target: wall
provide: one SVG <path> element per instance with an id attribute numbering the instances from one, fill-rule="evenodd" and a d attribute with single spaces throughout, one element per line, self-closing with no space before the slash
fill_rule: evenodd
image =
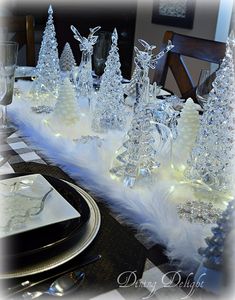
<path id="1" fill-rule="evenodd" d="M 216 28 L 218 12 L 219 8 L 219 0 L 196 0 L 194 20 L 193 29 L 187 29 L 175 27 L 156 24 L 151 23 L 152 13 L 152 1 L 145 0 L 138 0 L 137 11 L 136 23 L 135 40 L 135 45 L 139 45 L 138 40 L 140 38 L 145 40 L 151 44 L 157 45 L 157 49 L 158 51 L 165 31 L 170 30 L 183 34 L 213 40 L 215 36 L 215 32 Z M 196 84 L 201 69 L 209 67 L 207 63 L 203 62 L 193 59 L 185 59 L 185 63 L 186 63 L 189 69 L 193 79 Z M 167 88 L 173 91 L 178 95 L 178 89 L 176 85 L 172 74 L 168 74 L 166 85 Z M 150 76 L 152 75 L 150 72 Z"/>

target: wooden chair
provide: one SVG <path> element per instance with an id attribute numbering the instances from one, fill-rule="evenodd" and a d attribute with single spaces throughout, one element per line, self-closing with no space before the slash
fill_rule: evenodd
<path id="1" fill-rule="evenodd" d="M 194 58 L 212 63 L 220 64 L 225 54 L 226 44 L 224 43 L 178 34 L 174 32 L 170 31 L 166 31 L 164 35 L 163 41 L 161 47 L 162 49 L 166 47 L 168 40 L 171 40 L 174 46 L 174 48 L 170 51 L 162 58 L 158 62 L 157 67 L 155 71 L 153 81 L 164 87 L 167 75 L 168 69 L 171 70 L 175 79 L 181 94 L 182 98 L 186 99 L 190 97 L 194 99 L 197 103 L 196 94 L 196 87 L 194 84 L 190 74 L 183 60 L 182 56 L 186 56 Z"/>
<path id="2" fill-rule="evenodd" d="M 35 52 L 34 31 L 34 17 L 30 15 L 26 15 L 28 16 L 14 16 L 0 17 L 0 26 L 2 30 L 8 34 L 12 33 L 14 35 L 9 39 L 19 43 L 19 49 L 25 45 L 26 45 L 26 62 L 28 66 L 35 66 Z"/>

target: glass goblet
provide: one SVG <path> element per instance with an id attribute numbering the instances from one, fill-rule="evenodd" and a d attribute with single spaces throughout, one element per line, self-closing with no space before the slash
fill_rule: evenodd
<path id="1" fill-rule="evenodd" d="M 111 38 L 112 34 L 110 32 L 102 31 L 98 33 L 97 32 L 98 38 L 97 42 L 94 46 L 93 57 L 93 65 L 94 71 L 97 77 L 97 84 L 99 87 L 99 84 L 100 78 L 104 71 L 105 65 L 106 60 L 110 49 L 111 47 Z"/>
<path id="2" fill-rule="evenodd" d="M 203 107 L 206 102 L 207 102 L 209 95 L 210 91 L 212 90 L 213 86 L 212 84 L 215 78 L 215 72 L 213 73 L 211 73 L 211 71 L 207 69 L 202 69 L 200 73 L 200 74 L 197 87 L 196 90 L 196 96 L 199 104 Z"/>
<path id="3" fill-rule="evenodd" d="M 1 129 L 8 128 L 7 117 L 7 106 L 12 103 L 13 93 L 14 88 L 15 72 L 17 60 L 18 48 L 18 44 L 14 42 L 6 41 L 2 41 L 4 42 L 0 42 L 0 103 L 3 107 L 2 114 L 2 120 Z"/>

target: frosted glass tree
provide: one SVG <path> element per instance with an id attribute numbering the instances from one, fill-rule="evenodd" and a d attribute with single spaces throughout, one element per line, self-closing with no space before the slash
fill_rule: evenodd
<path id="1" fill-rule="evenodd" d="M 213 88 L 204 107 L 204 112 L 201 121 L 200 128 L 196 143 L 191 155 L 186 174 L 187 178 L 193 181 L 200 182 L 217 192 L 227 192 L 231 193 L 232 181 L 234 180 L 233 175 L 233 170 L 232 161 L 234 158 L 234 126 L 234 104 L 235 92 L 234 61 L 234 45 L 235 47 L 234 37 L 229 37 L 227 42 L 226 53 L 220 67 L 216 74 L 216 78 L 213 84 Z"/>
<path id="2" fill-rule="evenodd" d="M 76 66 L 76 61 L 75 61 L 73 53 L 69 43 L 67 42 L 65 45 L 60 58 L 59 63 L 61 71 L 71 71 L 74 66 Z"/>
<path id="3" fill-rule="evenodd" d="M 75 91 L 73 86 L 69 79 L 69 78 L 66 77 L 64 81 L 60 85 L 58 98 L 53 112 L 51 115 L 50 119 L 52 122 L 55 121 L 62 125 L 70 126 L 77 123 L 79 119 L 79 117 L 78 104 L 77 104 Z"/>
<path id="4" fill-rule="evenodd" d="M 74 38 L 80 42 L 80 43 L 79 47 L 82 52 L 82 57 L 81 62 L 79 66 L 78 76 L 76 84 L 77 97 L 78 96 L 86 97 L 90 101 L 91 94 L 93 90 L 92 66 L 92 61 L 93 47 L 96 42 L 97 42 L 98 36 L 93 35 L 102 27 L 98 26 L 94 28 L 90 28 L 90 33 L 86 39 L 86 37 L 82 37 L 81 35 L 76 28 L 72 25 L 71 28 L 74 34 Z"/>
<path id="5" fill-rule="evenodd" d="M 92 127 L 94 131 L 99 132 L 103 132 L 109 129 L 116 129 L 121 130 L 125 126 L 126 120 L 125 107 L 123 103 L 124 101 L 124 94 L 122 82 L 122 77 L 120 68 L 121 66 L 119 56 L 117 43 L 118 39 L 118 34 L 115 28 L 112 35 L 112 43 L 110 51 L 106 61 L 105 67 L 100 86 L 98 97 L 96 104 L 92 122 Z"/>
<path id="6" fill-rule="evenodd" d="M 36 68 L 35 78 L 31 92 L 40 98 L 42 93 L 48 93 L 57 96 L 58 91 L 58 87 L 60 79 L 60 71 L 58 54 L 56 34 L 54 25 L 53 16 L 53 10 L 50 4 L 48 11 L 48 18 L 45 29 L 43 34 L 43 38 L 39 54 L 38 62 Z"/>
<path id="7" fill-rule="evenodd" d="M 180 118 L 178 120 L 177 130 L 178 134 L 173 144 L 173 165 L 182 171 L 185 170 L 186 165 L 196 140 L 199 128 L 200 123 L 200 119 L 198 109 L 200 109 L 199 105 L 195 104 L 190 97 L 185 103 L 182 110 L 180 114 Z"/>

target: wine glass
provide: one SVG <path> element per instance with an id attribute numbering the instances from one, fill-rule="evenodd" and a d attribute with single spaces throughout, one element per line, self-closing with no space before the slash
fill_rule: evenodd
<path id="1" fill-rule="evenodd" d="M 12 103 L 13 93 L 14 88 L 15 72 L 17 60 L 18 48 L 18 44 L 14 42 L 6 41 L 2 41 L 4 42 L 0 42 L 0 103 L 3 107 L 2 112 L 2 120 L 1 129 L 7 128 L 9 127 L 7 121 L 7 106 Z"/>
<path id="2" fill-rule="evenodd" d="M 199 104 L 203 107 L 206 102 L 207 102 L 209 95 L 209 94 L 213 87 L 212 84 L 215 78 L 215 72 L 212 73 L 210 70 L 206 69 L 202 69 L 200 73 L 200 74 L 197 87 L 196 90 L 196 96 Z"/>
<path id="3" fill-rule="evenodd" d="M 99 86 L 99 79 L 102 74 L 103 74 L 105 66 L 105 64 L 109 51 L 111 47 L 111 36 L 112 36 L 111 32 L 103 31 L 97 33 L 98 37 L 97 43 L 94 45 L 93 58 L 93 65 L 95 73 L 97 77 L 97 83 Z"/>

